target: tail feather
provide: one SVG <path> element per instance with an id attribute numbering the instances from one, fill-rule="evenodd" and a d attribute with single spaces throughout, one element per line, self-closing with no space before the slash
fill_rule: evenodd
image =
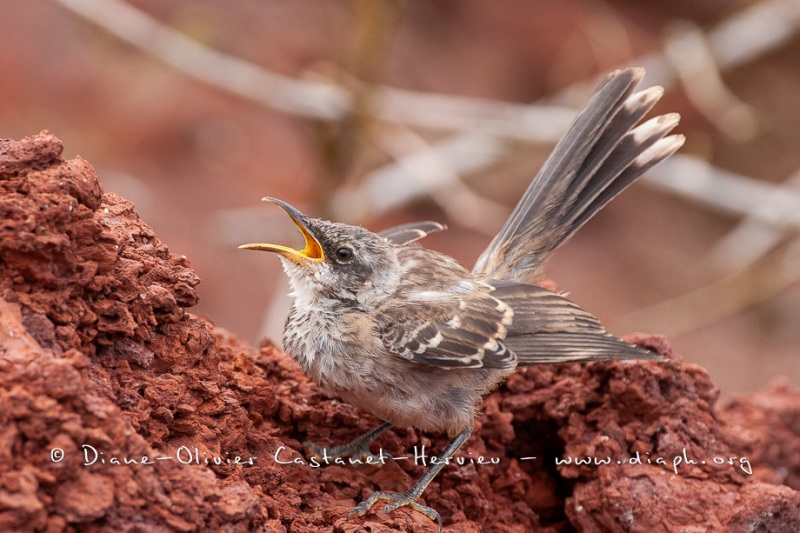
<path id="1" fill-rule="evenodd" d="M 504 279 L 525 282 L 535 277 L 546 257 L 609 201 L 649 168 L 670 155 L 683 144 L 683 136 L 666 136 L 678 121 L 678 114 L 668 114 L 635 126 L 655 104 L 664 92 L 659 86 L 634 93 L 644 74 L 643 69 L 630 68 L 612 73 L 602 81 L 532 182 L 504 226 L 477 261 L 472 273 L 485 278 Z"/>
<path id="2" fill-rule="evenodd" d="M 574 200 L 574 205 L 563 222 L 568 227 L 569 234 L 573 233 L 598 211 L 647 170 L 673 153 L 683 144 L 684 138 L 680 135 L 664 136 L 676 126 L 680 118 L 675 112 L 654 118 L 632 130 L 623 137 L 592 179 Z"/>
<path id="3" fill-rule="evenodd" d="M 663 94 L 663 89 L 659 87 L 653 87 L 630 96 L 607 125 L 606 132 L 628 132 L 622 139 L 617 135 L 606 134 L 597 140 L 582 165 L 579 173 L 569 185 L 569 193 L 564 200 L 568 202 L 575 202 L 590 195 L 591 190 L 600 191 L 611 182 L 611 177 L 618 173 L 608 173 L 609 166 L 617 162 L 619 166 L 630 159 L 630 148 L 635 148 L 637 144 L 633 143 L 631 147 L 620 146 L 625 139 L 632 135 L 632 130 L 636 125 L 652 108 Z M 643 142 L 647 139 L 638 139 Z"/>

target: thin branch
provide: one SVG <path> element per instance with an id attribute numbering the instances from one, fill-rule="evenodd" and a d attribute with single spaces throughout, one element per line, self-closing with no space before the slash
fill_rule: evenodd
<path id="1" fill-rule="evenodd" d="M 754 214 L 749 214 L 732 230 L 726 235 L 715 243 L 709 254 L 709 259 L 720 271 L 731 272 L 749 267 L 789 237 L 784 229 L 758 219 Z M 774 202 L 767 198 L 767 203 L 755 205 L 751 208 L 753 212 L 771 213 L 782 210 L 786 213 L 786 207 L 782 207 L 783 201 L 783 195 L 780 200 Z M 784 182 L 783 189 L 792 190 L 800 195 L 800 169 Z M 781 226 L 787 225 L 782 222 Z"/>
<path id="2" fill-rule="evenodd" d="M 391 151 L 396 163 L 384 167 L 370 174 L 368 179 L 362 180 L 358 187 L 337 191 L 332 201 L 335 209 L 339 206 L 354 205 L 354 198 L 374 215 L 405 205 L 413 199 L 428 194 L 433 190 L 442 190 L 454 184 L 461 184 L 460 177 L 469 173 L 472 169 L 483 168 L 507 153 L 507 145 L 494 136 L 476 132 L 453 137 L 450 141 L 437 144 L 435 150 L 428 148 L 410 152 L 384 147 L 387 151 Z"/>
<path id="3" fill-rule="evenodd" d="M 332 83 L 295 79 L 206 46 L 167 26 L 153 17 L 121 0 L 53 0 L 69 10 L 194 79 L 283 112 L 313 119 L 337 121 L 354 110 L 354 96 L 351 90 Z M 494 100 L 417 92 L 381 86 L 362 84 L 356 88 L 369 94 L 370 105 L 367 112 L 386 121 L 448 131 L 479 130 L 499 135 L 536 141 L 552 140 L 551 126 L 555 124 L 557 129 L 566 128 L 573 115 L 571 110 L 555 106 L 532 106 Z"/>
<path id="4" fill-rule="evenodd" d="M 544 103 L 520 104 L 487 99 L 420 92 L 376 86 L 370 89 L 371 113 L 378 118 L 390 122 L 432 130 L 457 131 L 476 132 L 535 143 L 547 143 L 556 140 L 560 132 L 565 132 L 575 115 L 575 110 L 565 106 L 549 105 Z"/>
<path id="5" fill-rule="evenodd" d="M 429 144 L 417 134 L 405 126 L 397 125 L 393 127 L 381 129 L 375 137 L 379 147 L 395 159 L 408 175 L 411 181 L 403 181 L 402 190 L 389 191 L 385 189 L 368 191 L 360 188 L 338 191 L 333 203 L 335 213 L 338 206 L 345 206 L 342 212 L 349 211 L 352 205 L 361 205 L 370 210 L 374 209 L 372 198 L 379 197 L 383 199 L 384 204 L 378 207 L 384 209 L 394 203 L 402 203 L 407 197 L 409 189 L 424 190 L 446 213 L 449 219 L 462 226 L 484 233 L 489 229 L 499 227 L 510 212 L 507 207 L 480 196 L 467 187 L 449 165 L 444 162 L 439 151 L 431 149 Z"/>
<path id="6" fill-rule="evenodd" d="M 174 68 L 198 80 L 282 111 L 306 117 L 327 120 L 338 120 L 347 113 L 351 105 L 351 97 L 348 91 L 331 84 L 299 80 L 265 69 L 234 56 L 210 48 L 163 24 L 144 12 L 120 0 L 54 0 L 67 9 L 96 24 L 123 40 L 158 58 Z"/>
<path id="7" fill-rule="evenodd" d="M 730 15 L 708 31 L 706 37 L 707 45 L 713 61 L 721 70 L 728 70 L 749 62 L 783 46 L 796 36 L 800 28 L 800 0 L 765 0 Z M 668 88 L 674 85 L 676 78 L 672 65 L 660 54 L 649 54 L 640 57 L 629 64 L 646 68 L 647 72 L 644 83 L 661 85 Z"/>
<path id="8" fill-rule="evenodd" d="M 723 170 L 692 156 L 676 154 L 652 169 L 642 178 L 645 182 L 658 188 L 701 203 L 719 211 L 738 216 L 749 217 L 777 228 L 800 230 L 800 193 L 789 188 L 776 185 Z"/>
<path id="9" fill-rule="evenodd" d="M 691 21 L 682 21 L 672 24 L 664 48 L 665 56 L 676 73 L 684 92 L 690 101 L 722 134 L 741 141 L 752 139 L 758 133 L 758 125 L 753 111 L 732 92 L 726 86 L 705 35 L 700 27 Z"/>

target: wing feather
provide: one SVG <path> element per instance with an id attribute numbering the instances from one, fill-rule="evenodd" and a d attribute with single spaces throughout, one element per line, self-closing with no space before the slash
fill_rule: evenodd
<path id="1" fill-rule="evenodd" d="M 493 287 L 475 281 L 475 291 L 440 291 L 441 298 L 416 298 L 412 295 L 406 294 L 402 305 L 384 311 L 381 322 L 380 336 L 387 349 L 393 353 L 413 362 L 447 368 L 512 368 L 516 365 L 514 353 L 507 349 L 503 341 L 513 320 L 513 311 L 507 304 L 491 295 Z"/>
<path id="2" fill-rule="evenodd" d="M 494 295 L 500 298 L 514 309 L 514 320 L 504 341 L 507 348 L 515 353 L 520 365 L 616 359 L 662 359 L 657 354 L 630 344 L 608 333 L 596 317 L 561 295 L 533 285 L 504 282 L 496 282 Z"/>
<path id="3" fill-rule="evenodd" d="M 379 233 L 383 237 L 392 242 L 399 245 L 409 244 L 421 239 L 432 233 L 447 229 L 446 225 L 436 222 L 428 221 L 410 223 L 389 228 Z"/>
<path id="4" fill-rule="evenodd" d="M 616 359 L 659 359 L 658 355 L 628 343 L 608 333 L 596 317 L 561 295 L 537 286 L 507 281 L 485 282 L 470 278 L 465 271 L 463 277 L 445 275 L 427 278 L 437 280 L 434 284 L 424 284 L 410 275 L 401 285 L 397 298 L 388 299 L 392 306 L 379 310 L 378 333 L 386 349 L 397 356 L 421 364 L 445 368 L 513 368 L 519 364 L 523 365 Z M 447 269 L 453 266 L 439 254 L 420 248 L 416 248 L 403 257 L 413 263 L 416 271 L 424 259 L 428 269 Z"/>

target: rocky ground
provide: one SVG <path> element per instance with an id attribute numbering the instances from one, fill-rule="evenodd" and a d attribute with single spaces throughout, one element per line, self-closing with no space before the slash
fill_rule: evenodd
<path id="1" fill-rule="evenodd" d="M 388 516 L 377 508 L 364 518 L 347 519 L 347 510 L 375 490 L 404 491 L 425 469 L 414 457 L 424 444 L 427 456 L 443 448 L 446 439 L 407 428 L 392 429 L 374 444 L 390 454 L 409 458 L 379 466 L 336 465 L 316 469 L 305 461 L 301 442 L 341 443 L 373 427 L 378 421 L 354 408 L 324 396 L 281 351 L 268 342 L 257 350 L 186 310 L 196 304 L 198 279 L 186 258 L 173 255 L 124 198 L 104 191 L 92 166 L 82 159 L 62 160 L 62 143 L 47 132 L 20 141 L 0 140 L 0 531 L 436 531 L 424 515 L 401 509 Z M 681 361 L 664 337 L 633 335 L 628 340 L 661 352 L 669 362 L 542 366 L 519 371 L 487 399 L 475 433 L 459 454 L 466 464 L 447 467 L 424 494 L 424 502 L 440 511 L 448 531 L 798 531 L 800 509 L 800 390 L 783 383 L 719 407 L 717 389 L 704 369 Z M 590 457 L 593 464 L 565 464 L 570 459 Z"/>

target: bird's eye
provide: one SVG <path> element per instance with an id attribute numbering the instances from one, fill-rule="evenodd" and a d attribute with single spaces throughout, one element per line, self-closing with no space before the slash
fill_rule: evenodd
<path id="1" fill-rule="evenodd" d="M 353 259 L 354 254 L 351 248 L 345 247 L 339 247 L 335 252 L 335 256 L 338 262 L 343 263 L 347 263 Z"/>

